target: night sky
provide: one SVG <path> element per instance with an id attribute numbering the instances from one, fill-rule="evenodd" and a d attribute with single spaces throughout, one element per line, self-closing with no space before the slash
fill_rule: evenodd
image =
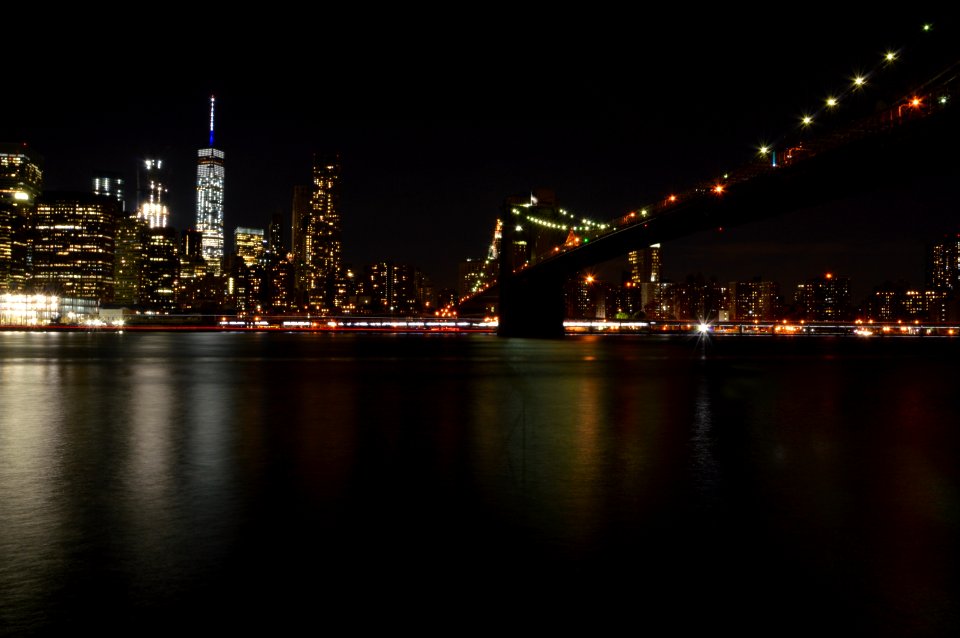
<path id="1" fill-rule="evenodd" d="M 725 13 L 634 17 L 612 11 L 534 19 L 493 12 L 482 16 L 390 15 L 344 18 L 334 26 L 312 15 L 232 16 L 229 24 L 169 16 L 135 39 L 73 33 L 64 23 L 53 29 L 59 36 L 16 35 L 10 52 L 48 45 L 58 52 L 56 64 L 38 59 L 17 97 L 0 104 L 0 142 L 26 142 L 44 158 L 46 189 L 89 189 L 94 169 L 124 172 L 132 185 L 137 158 L 159 155 L 171 165 L 170 203 L 176 228 L 194 224 L 196 149 L 206 145 L 209 94 L 217 96 L 217 146 L 226 152 L 225 234 L 231 239 L 236 226 L 266 227 L 270 214 L 282 210 L 288 223 L 293 185 L 309 182 L 312 152 L 341 154 L 344 259 L 353 266 L 388 258 L 416 264 L 439 286 L 454 286 L 460 259 L 484 256 L 503 199 L 539 188 L 552 189 L 563 207 L 592 218 L 613 218 L 748 160 L 761 142 L 774 140 L 795 126 L 801 111 L 818 108 L 825 96 L 843 89 L 855 71 L 872 69 L 888 49 L 908 55 L 925 21 L 935 25 L 929 36 L 959 42 L 955 29 L 937 15 L 823 17 Z M 850 276 L 858 296 L 887 279 L 923 284 L 925 245 L 941 234 L 960 230 L 960 198 L 950 191 L 960 172 L 951 167 L 928 179 L 717 233 L 703 233 L 663 245 L 665 276 L 676 281 L 697 273 L 727 281 L 760 275 L 788 286 L 828 270 Z M 907 222 L 883 223 L 908 211 Z"/>

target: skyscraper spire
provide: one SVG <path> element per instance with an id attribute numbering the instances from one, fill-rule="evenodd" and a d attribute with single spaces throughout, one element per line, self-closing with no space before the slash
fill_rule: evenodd
<path id="1" fill-rule="evenodd" d="M 223 255 L 224 241 L 223 227 L 224 223 L 224 152 L 214 147 L 214 114 L 215 98 L 210 96 L 210 113 L 209 148 L 198 149 L 197 188 L 197 205 L 196 230 L 201 232 L 202 253 L 211 271 L 219 274 Z"/>
<path id="2" fill-rule="evenodd" d="M 209 141 L 209 147 L 214 148 L 214 117 L 215 97 L 211 94 L 210 103 L 210 118 Z"/>

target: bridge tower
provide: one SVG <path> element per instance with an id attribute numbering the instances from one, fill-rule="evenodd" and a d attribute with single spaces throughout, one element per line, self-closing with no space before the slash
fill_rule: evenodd
<path id="1" fill-rule="evenodd" d="M 499 270 L 500 294 L 498 335 L 503 336 L 536 337 L 562 337 L 564 312 L 563 293 L 564 276 L 530 278 L 525 276 L 526 269 L 552 255 L 557 247 L 563 244 L 569 233 L 569 224 L 564 219 L 566 212 L 559 208 L 552 191 L 540 190 L 526 196 L 509 198 L 504 202 L 502 233 L 499 255 Z"/>

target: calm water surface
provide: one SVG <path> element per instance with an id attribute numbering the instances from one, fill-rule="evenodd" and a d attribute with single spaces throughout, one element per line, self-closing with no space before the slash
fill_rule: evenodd
<path id="1" fill-rule="evenodd" d="M 0 634 L 86 630 L 131 633 L 262 628 L 276 633 L 390 631 L 455 634 L 483 631 L 576 629 L 670 635 L 695 627 L 745 634 L 955 635 L 960 627 L 960 395 L 957 390 L 960 341 L 934 338 L 895 339 L 731 337 L 702 342 L 677 337 L 569 337 L 562 340 L 505 340 L 491 336 L 341 335 L 197 333 L 77 334 L 0 332 Z"/>

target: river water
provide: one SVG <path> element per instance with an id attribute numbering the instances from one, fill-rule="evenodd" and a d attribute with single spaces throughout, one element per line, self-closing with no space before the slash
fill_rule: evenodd
<path id="1" fill-rule="evenodd" d="M 960 340 L 946 338 L 577 336 L 556 340 L 501 339 L 491 335 L 0 332 L 0 633 L 13 635 L 86 630 L 114 633 L 262 629 L 272 633 L 390 631 L 454 634 L 494 631 L 578 630 L 672 635 L 692 629 L 731 630 L 741 634 L 955 635 L 960 625 Z"/>

